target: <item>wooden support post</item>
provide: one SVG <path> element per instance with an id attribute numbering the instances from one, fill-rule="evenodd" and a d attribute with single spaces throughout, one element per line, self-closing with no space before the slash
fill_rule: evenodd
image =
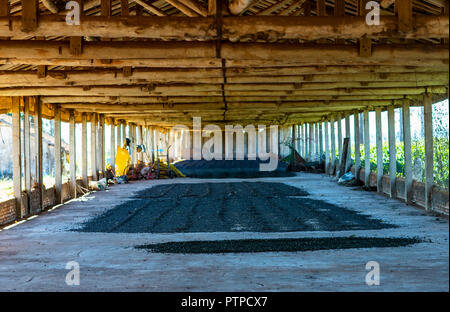
<path id="1" fill-rule="evenodd" d="M 131 124 L 131 139 L 132 145 L 131 143 L 132 148 L 131 152 L 132 156 L 132 162 L 133 164 L 137 164 L 137 159 L 136 142 L 136 126 L 135 124 Z"/>
<path id="2" fill-rule="evenodd" d="M 396 176 L 397 172 L 396 163 L 396 148 L 395 129 L 395 125 L 394 106 L 388 106 L 388 127 L 389 149 L 389 160 L 390 182 L 390 197 L 395 199 L 396 195 Z"/>
<path id="3" fill-rule="evenodd" d="M 122 136 L 122 123 L 119 121 L 117 124 L 117 137 L 116 144 L 117 146 L 121 146 L 123 141 Z"/>
<path id="4" fill-rule="evenodd" d="M 329 171 L 330 163 L 329 144 L 329 133 L 328 126 L 329 128 L 329 123 L 330 122 L 326 121 L 324 123 L 324 135 L 325 153 L 325 173 L 328 173 Z"/>
<path id="5" fill-rule="evenodd" d="M 24 182 L 26 193 L 25 198 L 25 202 L 24 204 L 26 209 L 25 214 L 28 215 L 31 213 L 30 205 L 31 187 L 31 156 L 30 133 L 30 97 L 23 97 L 24 107 L 24 149 L 23 154 L 24 162 L 23 160 L 24 169 L 23 167 L 24 177 Z"/>
<path id="6" fill-rule="evenodd" d="M 98 181 L 99 179 L 98 174 L 97 147 L 98 149 L 97 142 L 97 114 L 93 113 L 91 117 L 91 168 L 92 180 L 94 181 Z"/>
<path id="7" fill-rule="evenodd" d="M 350 115 L 348 114 L 346 114 L 345 119 L 345 137 L 349 139 L 348 143 L 347 152 L 346 150 L 345 169 L 344 167 L 345 172 L 343 174 L 350 170 L 351 164 L 352 166 L 351 159 L 351 143 L 350 139 L 351 135 L 350 126 Z"/>
<path id="8" fill-rule="evenodd" d="M 321 139 L 320 135 L 321 128 L 319 122 L 317 122 L 316 125 L 315 129 L 316 133 L 316 159 L 320 161 L 321 152 L 321 148 L 322 149 L 320 145 L 321 143 Z"/>
<path id="9" fill-rule="evenodd" d="M 116 148 L 116 128 L 115 123 L 113 120 L 110 126 L 110 147 L 111 145 L 110 152 L 110 164 L 114 173 L 115 173 L 115 160 L 116 154 L 115 156 Z"/>
<path id="10" fill-rule="evenodd" d="M 316 10 L 317 16 L 326 16 L 326 9 L 325 0 L 317 0 L 316 3 Z"/>
<path id="11" fill-rule="evenodd" d="M 369 122 L 369 112 L 366 108 L 366 110 L 364 110 L 364 142 L 365 160 L 365 164 L 364 168 L 365 176 L 364 183 L 365 181 L 365 186 L 368 187 L 370 186 L 370 171 L 371 173 L 370 164 L 370 143 Z"/>
<path id="12" fill-rule="evenodd" d="M 31 32 L 35 30 L 37 28 L 38 24 L 38 15 L 39 5 L 37 0 L 29 0 L 25 1 L 22 1 L 22 9 L 21 13 L 22 25 L 22 31 L 27 32 Z"/>
<path id="13" fill-rule="evenodd" d="M 343 144 L 342 125 L 342 118 L 341 114 L 338 114 L 337 122 L 338 128 L 338 146 L 337 146 L 339 153 L 339 163 L 340 163 L 342 159 L 343 149 Z M 340 171 L 339 173 L 340 168 L 338 166 L 336 174 L 339 178 L 341 175 Z"/>
<path id="14" fill-rule="evenodd" d="M 13 186 L 14 196 L 16 200 L 15 212 L 16 216 L 16 220 L 22 219 L 22 187 L 21 178 L 22 174 L 21 151 L 21 133 L 20 110 L 20 97 L 12 97 L 12 148 L 13 170 Z"/>
<path id="15" fill-rule="evenodd" d="M 5 17 L 10 15 L 10 9 L 9 0 L 0 0 L 0 17 Z"/>
<path id="16" fill-rule="evenodd" d="M 86 113 L 82 113 L 82 123 L 81 144 L 81 172 L 83 184 L 84 188 L 88 188 L 88 184 L 87 153 L 87 115 Z"/>
<path id="17" fill-rule="evenodd" d="M 61 148 L 62 150 L 61 141 L 61 110 L 59 105 L 55 105 L 54 111 L 55 111 L 54 125 L 55 137 L 54 135 L 55 145 L 54 153 L 55 165 L 55 204 L 63 204 L 62 191 L 62 153 Z"/>
<path id="18" fill-rule="evenodd" d="M 36 182 L 38 183 L 40 198 L 40 204 L 39 209 L 42 210 L 44 209 L 43 204 L 44 200 L 45 192 L 43 177 L 43 157 L 42 134 L 42 104 L 39 98 L 34 98 L 35 108 L 34 112 L 35 128 L 35 147 L 36 153 L 35 151 L 36 157 Z"/>
<path id="19" fill-rule="evenodd" d="M 308 151 L 307 131 L 307 124 L 303 123 L 302 125 L 303 131 L 303 153 L 302 158 L 303 156 L 305 160 L 307 159 Z M 269 143 L 270 142 L 266 143 L 269 144 Z M 268 144 L 267 146 L 269 146 Z"/>
<path id="20" fill-rule="evenodd" d="M 69 136 L 70 134 L 69 143 L 69 155 L 70 177 L 70 187 L 72 199 L 77 197 L 77 193 L 76 170 L 76 128 L 74 111 L 72 110 L 70 111 L 69 124 Z"/>
<path id="21" fill-rule="evenodd" d="M 99 140 L 98 144 L 99 148 L 99 165 L 98 169 L 100 170 L 101 174 L 101 178 L 105 178 L 105 118 L 104 114 L 100 114 L 99 119 Z"/>
<path id="22" fill-rule="evenodd" d="M 137 131 L 136 138 L 137 143 L 136 147 L 137 149 L 137 145 L 141 145 L 143 143 L 142 140 L 143 130 L 142 132 L 142 127 L 143 126 L 139 125 L 136 130 Z M 136 150 L 137 155 L 137 159 L 141 162 L 143 161 L 143 153 L 141 152 L 138 153 Z M 172 136 L 170 135 L 172 134 L 170 131 L 169 136 L 170 137 L 169 140 Z"/>
<path id="23" fill-rule="evenodd" d="M 355 111 L 353 117 L 354 115 L 354 130 L 355 160 L 355 176 L 357 181 L 359 181 L 359 172 L 361 168 L 360 149 L 359 120 L 359 112 Z"/>
<path id="24" fill-rule="evenodd" d="M 101 0 L 101 15 L 104 16 L 111 16 L 111 0 Z"/>
<path id="25" fill-rule="evenodd" d="M 345 169 L 348 150 L 349 142 L 350 142 L 350 138 L 346 137 L 343 141 L 342 156 L 341 160 L 340 158 L 340 162 L 339 175 L 336 177 L 340 178 L 343 175 L 345 174 Z"/>
<path id="26" fill-rule="evenodd" d="M 313 126 L 310 122 L 309 124 L 308 139 L 309 139 L 308 158 L 311 162 L 313 160 L 314 150 L 314 145 L 313 147 L 314 139 L 314 135 Z"/>
<path id="27" fill-rule="evenodd" d="M 330 174 L 333 175 L 335 170 L 336 158 L 336 145 L 335 126 L 335 120 L 333 116 L 331 119 L 330 127 L 331 137 L 331 161 Z"/>
<path id="28" fill-rule="evenodd" d="M 403 126 L 402 128 L 403 132 L 404 148 L 404 165 L 405 187 L 405 202 L 409 205 L 412 201 L 412 184 L 413 180 L 412 169 L 411 139 L 410 113 L 410 103 L 408 99 L 404 99 L 402 109 L 402 119 L 401 121 Z"/>
<path id="29" fill-rule="evenodd" d="M 382 179 L 384 174 L 383 153 L 383 146 L 382 137 L 383 129 L 382 131 L 381 111 L 381 107 L 377 107 L 375 111 L 376 111 L 376 141 L 377 163 L 377 190 L 379 193 L 383 192 L 382 185 Z"/>
<path id="30" fill-rule="evenodd" d="M 120 143 L 123 148 L 124 143 L 125 144 L 127 136 L 126 132 L 127 124 L 124 122 L 122 122 L 122 139 L 121 143 Z"/>
<path id="31" fill-rule="evenodd" d="M 433 170 L 433 134 L 432 111 L 432 99 L 431 94 L 427 93 L 423 96 L 424 113 L 425 145 L 425 206 L 426 210 L 432 210 L 432 192 L 434 183 Z"/>
<path id="32" fill-rule="evenodd" d="M 396 0 L 395 3 L 398 19 L 398 30 L 401 32 L 407 32 L 412 30 L 413 22 L 413 13 L 412 0 Z"/>
<path id="33" fill-rule="evenodd" d="M 320 160 L 323 153 L 323 126 L 321 121 L 319 124 L 318 122 L 319 132 L 319 158 Z"/>

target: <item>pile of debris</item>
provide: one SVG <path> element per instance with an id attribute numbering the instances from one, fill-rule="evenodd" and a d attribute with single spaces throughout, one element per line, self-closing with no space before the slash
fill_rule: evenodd
<path id="1" fill-rule="evenodd" d="M 290 171 L 299 172 L 301 171 L 317 173 L 325 173 L 325 164 L 323 160 L 317 161 L 307 161 L 302 157 L 299 154 L 293 147 L 289 145 L 289 147 L 291 150 L 291 154 L 281 160 L 288 163 L 287 170 Z"/>

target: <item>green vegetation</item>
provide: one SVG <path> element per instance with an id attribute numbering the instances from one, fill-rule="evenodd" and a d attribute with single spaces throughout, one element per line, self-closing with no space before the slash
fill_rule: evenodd
<path id="1" fill-rule="evenodd" d="M 434 181 L 438 186 L 449 189 L 449 138 L 436 138 L 435 136 L 433 147 L 434 169 Z M 424 140 L 416 140 L 412 142 L 412 162 L 414 179 L 423 182 L 425 181 L 425 149 Z M 396 146 L 397 176 L 404 176 L 404 149 L 403 142 L 397 142 Z M 389 174 L 389 149 L 388 142 L 384 142 L 382 150 L 383 150 L 383 174 Z M 370 149 L 370 157 L 371 161 L 370 166 L 372 171 L 377 172 L 376 155 L 376 147 L 374 144 Z M 363 144 L 360 146 L 361 156 L 361 165 L 365 167 L 364 152 Z M 351 155 L 354 163 L 354 149 Z"/>

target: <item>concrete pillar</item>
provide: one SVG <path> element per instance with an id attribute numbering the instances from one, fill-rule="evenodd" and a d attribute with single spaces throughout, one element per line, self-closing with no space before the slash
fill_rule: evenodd
<path id="1" fill-rule="evenodd" d="M 122 125 L 120 121 L 118 122 L 117 123 L 117 133 L 116 146 L 119 145 L 117 146 L 122 146 L 123 142 L 122 135 Z"/>
<path id="2" fill-rule="evenodd" d="M 338 146 L 337 146 L 339 153 L 339 162 L 341 162 L 342 156 L 343 139 L 342 130 L 342 115 L 338 114 L 337 121 L 338 129 L 337 133 L 338 137 Z M 343 174 L 339 172 L 339 170 L 340 166 L 338 166 L 336 175 L 339 177 Z"/>
<path id="3" fill-rule="evenodd" d="M 112 120 L 112 122 L 110 126 L 110 155 L 111 161 L 110 159 L 110 164 L 112 168 L 113 172 L 115 172 L 115 168 L 116 146 L 116 128 L 114 120 Z"/>
<path id="4" fill-rule="evenodd" d="M 81 144 L 81 174 L 84 187 L 88 188 L 88 181 L 87 150 L 87 115 L 86 113 L 82 113 L 82 123 Z"/>
<path id="5" fill-rule="evenodd" d="M 318 123 L 319 131 L 319 159 L 322 155 L 323 153 L 323 126 L 322 122 L 320 122 Z"/>
<path id="6" fill-rule="evenodd" d="M 369 112 L 366 108 L 366 110 L 364 110 L 364 141 L 365 161 L 365 177 L 364 181 L 366 186 L 369 187 L 370 185 L 370 171 L 371 173 L 370 164 L 370 143 L 369 122 Z"/>
<path id="7" fill-rule="evenodd" d="M 24 144 L 23 158 L 24 158 L 23 164 L 24 166 L 23 170 L 24 174 L 24 178 L 26 194 L 26 204 L 25 206 L 27 210 L 25 213 L 28 215 L 30 214 L 30 203 L 29 198 L 31 195 L 31 155 L 30 132 L 30 97 L 23 97 L 24 111 Z"/>
<path id="8" fill-rule="evenodd" d="M 57 205 L 63 203 L 62 192 L 62 162 L 61 139 L 61 111 L 59 105 L 55 105 L 55 110 L 54 126 L 55 134 L 54 138 L 55 142 L 54 154 L 55 164 L 55 201 Z"/>
<path id="9" fill-rule="evenodd" d="M 359 119 L 359 115 L 358 111 L 354 111 L 354 135 L 355 155 L 355 172 L 356 180 L 359 180 L 359 172 L 361 167 L 360 152 L 360 144 Z"/>
<path id="10" fill-rule="evenodd" d="M 36 180 L 39 185 L 40 193 L 40 210 L 43 210 L 44 195 L 45 189 L 44 190 L 43 171 L 43 159 L 42 136 L 42 104 L 39 99 L 35 97 L 35 113 L 34 117 L 35 123 L 35 132 L 36 166 Z"/>
<path id="11" fill-rule="evenodd" d="M 303 129 L 303 138 L 304 150 L 303 157 L 306 159 L 308 159 L 308 145 L 309 147 L 308 140 L 308 129 L 307 124 L 304 124 L 302 125 Z"/>
<path id="12" fill-rule="evenodd" d="M 100 172 L 101 176 L 101 178 L 105 177 L 105 173 L 104 175 L 105 169 L 105 119 L 104 114 L 100 114 L 99 117 L 99 132 L 98 130 L 99 136 L 98 146 L 99 152 L 99 163 L 98 168 Z"/>
<path id="13" fill-rule="evenodd" d="M 345 172 L 347 172 L 350 170 L 351 166 L 351 143 L 350 136 L 351 138 L 350 123 L 350 115 L 348 114 L 346 114 L 345 119 L 345 137 L 349 138 L 349 142 L 348 145 L 346 163 L 345 168 Z"/>
<path id="14" fill-rule="evenodd" d="M 16 202 L 15 210 L 16 220 L 17 220 L 22 218 L 22 188 L 21 177 L 22 173 L 21 152 L 21 133 L 20 110 L 20 97 L 12 97 L 12 145 L 13 179 L 13 187 L 14 195 Z"/>
<path id="15" fill-rule="evenodd" d="M 396 164 L 396 147 L 395 128 L 394 107 L 389 105 L 388 109 L 388 127 L 389 149 L 389 160 L 390 182 L 390 197 L 392 198 L 396 197 L 396 175 L 397 171 Z"/>
<path id="16" fill-rule="evenodd" d="M 308 154 L 308 160 L 312 161 L 314 158 L 314 133 L 313 129 L 314 129 L 312 124 L 310 122 L 309 124 L 308 139 L 309 143 Z"/>
<path id="17" fill-rule="evenodd" d="M 318 128 L 317 123 L 313 123 L 313 146 L 314 160 L 317 161 L 318 159 L 318 152 L 319 148 L 318 137 Z"/>
<path id="18" fill-rule="evenodd" d="M 384 166 L 383 161 L 383 151 L 382 132 L 383 134 L 382 124 L 381 113 L 382 111 L 380 107 L 376 107 L 376 141 L 377 163 L 377 191 L 381 193 L 383 191 L 382 188 L 382 182 Z"/>
<path id="19" fill-rule="evenodd" d="M 92 179 L 95 181 L 99 180 L 98 177 L 98 172 L 97 147 L 97 114 L 93 113 L 91 117 L 91 162 L 90 160 Z"/>
<path id="20" fill-rule="evenodd" d="M 325 173 L 327 173 L 329 172 L 330 162 L 329 143 L 329 133 L 328 129 L 329 123 L 330 122 L 326 121 L 323 123 L 324 131 L 324 135 L 325 153 Z"/>
<path id="21" fill-rule="evenodd" d="M 125 143 L 127 136 L 126 132 L 127 124 L 124 122 L 122 122 L 122 127 L 121 125 L 122 131 L 122 141 L 120 142 L 120 146 L 123 147 Z"/>
<path id="22" fill-rule="evenodd" d="M 77 196 L 76 179 L 76 133 L 75 120 L 74 111 L 72 110 L 70 111 L 69 124 L 69 131 L 70 135 L 69 144 L 69 154 L 70 176 L 70 187 L 72 198 L 76 198 Z"/>
<path id="23" fill-rule="evenodd" d="M 426 210 L 432 210 L 432 191 L 434 182 L 433 171 L 433 135 L 432 112 L 432 99 L 431 94 L 423 94 L 424 116 L 424 123 L 425 153 L 425 205 Z"/>
<path id="24" fill-rule="evenodd" d="M 331 119 L 330 127 L 331 139 L 331 159 L 330 174 L 334 174 L 333 173 L 335 169 L 336 161 L 336 145 L 335 126 L 335 120 L 333 116 Z"/>
<path id="25" fill-rule="evenodd" d="M 142 126 L 140 125 L 138 126 L 136 126 L 136 149 L 137 147 L 137 146 L 142 144 L 142 134 L 143 136 Z M 136 152 L 137 156 L 137 160 L 140 162 L 144 161 L 143 160 L 143 153 L 141 152 Z"/>
<path id="26" fill-rule="evenodd" d="M 402 109 L 402 119 L 401 121 L 403 133 L 404 147 L 404 165 L 405 187 L 405 203 L 410 204 L 412 200 L 412 184 L 413 180 L 412 167 L 411 142 L 411 137 L 410 114 L 410 103 L 408 99 L 404 99 Z"/>

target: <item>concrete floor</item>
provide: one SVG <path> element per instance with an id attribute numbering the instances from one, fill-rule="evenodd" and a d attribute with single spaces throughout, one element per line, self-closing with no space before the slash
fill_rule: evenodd
<path id="1" fill-rule="evenodd" d="M 301 173 L 295 177 L 284 178 L 246 179 L 246 181 L 281 181 L 294 186 L 302 186 L 312 197 L 367 214 L 399 226 L 398 228 L 365 231 L 262 233 L 241 232 L 227 233 L 177 233 L 173 234 L 87 233 L 69 231 L 86 219 L 110 209 L 116 204 L 131 199 L 134 191 L 141 190 L 157 183 L 202 183 L 206 180 L 185 179 L 133 182 L 127 185 L 118 185 L 105 192 L 98 192 L 69 203 L 9 229 L 0 232 L 0 291 L 449 291 L 449 233 L 448 220 L 425 214 L 422 210 L 372 192 L 366 192 L 338 185 L 325 175 Z M 407 247 L 330 250 L 303 252 L 278 252 L 235 254 L 151 254 L 144 250 L 134 249 L 134 245 L 171 241 L 237 239 L 246 238 L 279 238 L 351 236 L 420 237 L 427 241 Z M 380 265 L 380 286 L 367 286 L 365 282 L 367 271 L 365 267 L 368 261 L 377 261 Z M 67 272 L 65 266 L 68 261 L 77 261 L 80 266 L 80 286 L 68 286 L 65 282 Z M 222 179 L 217 182 L 234 181 L 230 179 Z"/>

